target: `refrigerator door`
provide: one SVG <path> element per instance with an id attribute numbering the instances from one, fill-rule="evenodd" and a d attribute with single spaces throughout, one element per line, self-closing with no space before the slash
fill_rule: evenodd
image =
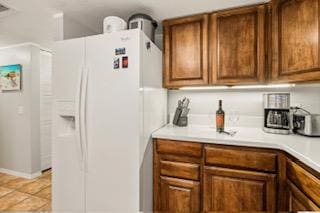
<path id="1" fill-rule="evenodd" d="M 81 78 L 84 68 L 85 44 L 85 39 L 77 39 L 73 40 L 58 42 L 55 44 L 53 58 L 53 95 L 54 105 L 53 110 L 52 155 L 53 177 L 53 210 L 56 212 L 85 212 L 85 178 L 83 166 L 83 159 L 84 155 L 79 138 L 79 111 L 75 107 L 80 105 L 80 100 Z"/>
<path id="2" fill-rule="evenodd" d="M 87 147 L 86 190 L 87 191 L 86 206 L 88 212 L 139 212 L 139 135 L 141 130 L 140 125 L 139 100 L 139 78 L 140 56 L 139 42 L 140 30 L 132 30 L 120 32 L 96 36 L 87 38 L 86 43 L 86 61 L 89 74 L 88 79 L 86 120 L 87 138 Z M 115 54 L 118 47 L 123 49 L 117 52 L 121 55 Z M 119 69 L 116 63 L 119 62 Z"/>

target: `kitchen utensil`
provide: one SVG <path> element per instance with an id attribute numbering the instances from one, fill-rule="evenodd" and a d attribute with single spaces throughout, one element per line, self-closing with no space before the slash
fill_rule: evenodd
<path id="1" fill-rule="evenodd" d="M 223 131 L 219 133 L 223 133 L 226 134 L 230 136 L 233 136 L 238 132 L 234 131 L 229 131 L 231 132 L 227 131 Z"/>
<path id="2" fill-rule="evenodd" d="M 179 100 L 178 103 L 178 107 L 176 109 L 173 121 L 173 124 L 181 127 L 189 125 L 188 124 L 188 114 L 190 110 L 188 107 L 190 102 L 190 100 L 186 98 L 182 99 L 184 100 Z"/>

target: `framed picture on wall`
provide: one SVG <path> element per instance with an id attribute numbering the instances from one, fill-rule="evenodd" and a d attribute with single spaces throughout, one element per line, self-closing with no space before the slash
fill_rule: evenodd
<path id="1" fill-rule="evenodd" d="M 21 80 L 22 66 L 19 64 L 14 64 L 12 65 L 0 66 L 0 90 L 5 91 L 17 91 L 21 90 Z"/>

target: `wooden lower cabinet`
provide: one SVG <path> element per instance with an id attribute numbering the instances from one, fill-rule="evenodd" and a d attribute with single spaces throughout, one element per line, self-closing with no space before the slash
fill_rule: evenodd
<path id="1" fill-rule="evenodd" d="M 255 172 L 240 170 L 212 167 L 205 167 L 204 172 L 204 189 L 203 196 L 204 202 L 204 211 L 234 212 L 247 211 L 262 211 L 275 212 L 276 208 L 276 175 L 259 172 Z"/>
<path id="2" fill-rule="evenodd" d="M 287 189 L 288 205 L 288 209 L 290 212 L 307 211 L 320 211 L 320 208 L 312 201 L 301 191 L 290 181 L 287 181 Z"/>
<path id="3" fill-rule="evenodd" d="M 320 173 L 311 169 L 288 154 L 278 150 L 235 146 L 217 145 L 204 144 L 191 142 L 156 139 L 154 145 L 154 212 L 161 212 L 277 212 L 288 211 L 292 212 L 303 211 L 320 211 Z"/>
<path id="4" fill-rule="evenodd" d="M 159 189 L 160 201 L 157 211 L 164 212 L 200 212 L 200 184 L 198 181 L 194 181 L 174 178 L 160 176 L 160 185 Z"/>
<path id="5" fill-rule="evenodd" d="M 288 180 L 289 180 L 298 188 L 308 196 L 308 197 L 314 201 L 314 203 L 320 206 L 320 179 L 310 172 L 305 169 L 297 163 L 292 161 L 293 160 L 287 160 L 287 169 L 286 171 Z"/>

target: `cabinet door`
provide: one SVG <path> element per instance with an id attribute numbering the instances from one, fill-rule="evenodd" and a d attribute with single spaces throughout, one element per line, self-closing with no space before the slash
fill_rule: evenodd
<path id="1" fill-rule="evenodd" d="M 200 212 L 200 183 L 196 181 L 192 181 L 181 179 L 172 178 L 161 176 L 159 181 L 160 183 L 159 193 L 160 199 L 160 205 L 157 211 L 164 212 Z"/>
<path id="2" fill-rule="evenodd" d="M 204 172 L 204 191 L 203 193 L 204 211 L 220 211 L 229 212 L 252 211 L 262 211 L 275 212 L 276 206 L 276 182 L 275 184 L 276 175 L 264 173 L 229 169 L 214 167 L 205 167 Z"/>
<path id="3" fill-rule="evenodd" d="M 290 212 L 307 211 L 320 211 L 320 208 L 314 203 L 290 181 L 287 182 L 288 188 L 287 186 L 288 193 L 288 207 Z"/>
<path id="4" fill-rule="evenodd" d="M 319 53 L 320 49 L 319 44 L 319 11 L 320 9 L 319 0 L 273 0 L 272 7 L 272 81 L 277 82 L 297 82 L 315 80 L 320 80 L 320 62 Z"/>
<path id="5" fill-rule="evenodd" d="M 164 87 L 172 88 L 184 86 L 199 85 L 204 85 L 208 84 L 208 77 L 207 48 L 208 18 L 208 14 L 198 15 L 179 19 L 167 20 L 163 22 L 164 30 Z"/>
<path id="6" fill-rule="evenodd" d="M 210 17 L 210 32 L 209 36 L 210 54 L 210 66 L 209 70 L 213 73 L 211 79 L 213 84 L 227 84 L 231 85 L 236 84 L 241 84 L 263 82 L 265 78 L 265 17 L 266 5 L 260 5 L 258 6 L 254 6 L 212 13 Z"/>

